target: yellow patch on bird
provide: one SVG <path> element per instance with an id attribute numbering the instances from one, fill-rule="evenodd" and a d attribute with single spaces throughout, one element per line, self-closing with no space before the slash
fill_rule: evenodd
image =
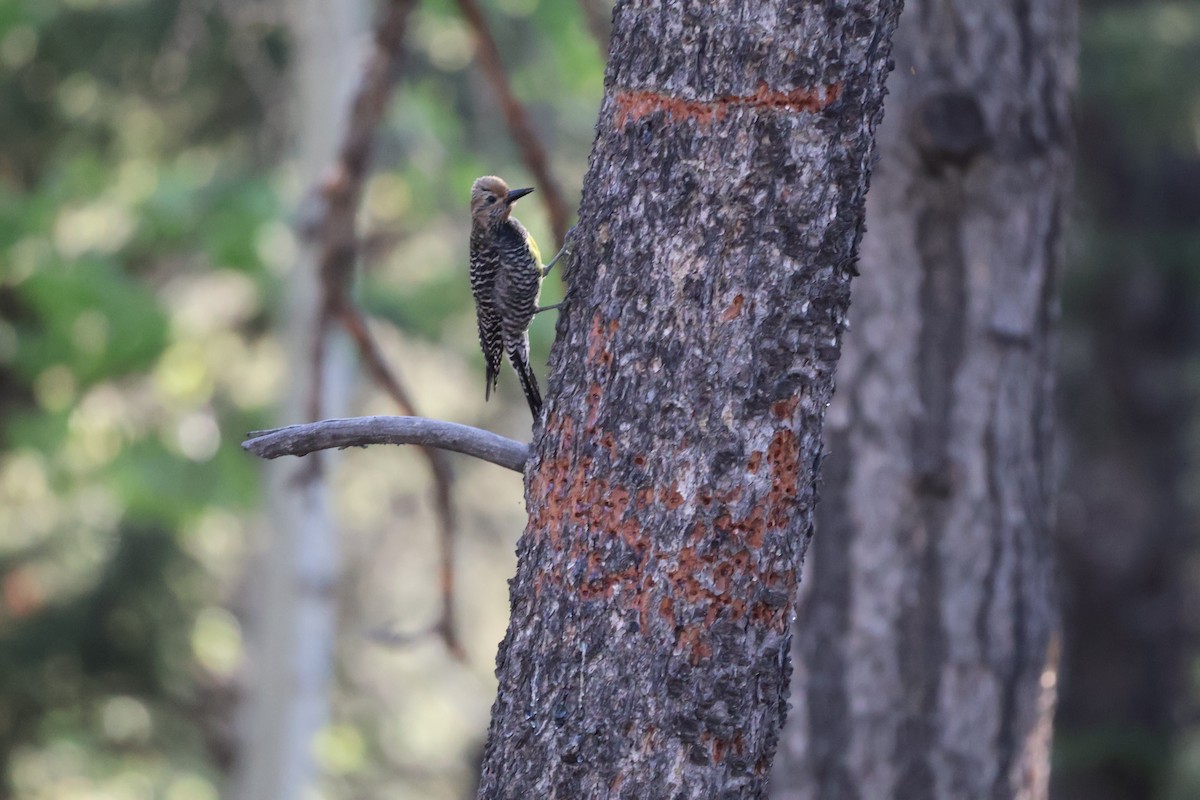
<path id="1" fill-rule="evenodd" d="M 526 241 L 535 259 L 535 264 L 539 269 L 543 266 L 542 257 L 538 246 L 532 234 L 526 231 Z"/>

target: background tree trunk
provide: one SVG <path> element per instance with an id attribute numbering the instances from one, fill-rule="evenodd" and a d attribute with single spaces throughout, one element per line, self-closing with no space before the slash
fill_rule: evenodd
<path id="1" fill-rule="evenodd" d="M 832 0 L 817 3 L 631 2 L 617 6 L 598 134 L 585 184 L 576 258 L 568 275 L 568 300 L 552 355 L 545 429 L 537 431 L 527 478 L 528 527 L 519 544 L 509 630 L 498 656 L 498 688 L 479 797 L 761 798 L 787 703 L 789 612 L 811 521 L 822 416 L 831 393 L 862 217 L 870 150 L 899 2 Z"/>
<path id="2" fill-rule="evenodd" d="M 815 541 L 795 625 L 793 715 L 774 779 L 774 798 L 1045 798 L 1058 640 L 1051 581 L 1053 465 L 1051 442 L 1053 327 L 1071 156 L 1070 96 L 1075 80 L 1074 4 L 1067 0 L 909 1 L 896 39 L 897 70 L 879 140 L 881 158 L 868 204 L 868 227 L 837 395 L 826 432 L 829 447 Z"/>
<path id="3" fill-rule="evenodd" d="M 235 798 L 292 800 L 304 796 L 313 781 L 312 738 L 327 721 L 336 629 L 336 585 L 340 564 L 337 531 L 332 515 L 327 480 L 310 458 L 302 462 L 272 462 L 268 472 L 269 535 L 251 570 L 252 604 L 248 626 L 253 668 L 248 685 L 249 695 L 244 714 L 242 760 L 236 771 Z M 360 75 L 364 45 L 369 44 L 367 7 L 361 0 L 307 0 L 289 7 L 289 19 L 297 48 L 295 59 L 295 145 L 301 187 L 313 187 L 334 159 L 347 116 L 345 110 Z M 309 416 L 313 363 L 313 332 L 319 329 L 317 247 L 309 240 L 289 277 L 287 337 L 293 382 L 280 418 L 289 422 Z M 344 416 L 353 375 L 353 361 L 346 336 L 328 336 L 321 386 L 323 416 Z M 331 454 L 318 455 L 327 471 Z"/>

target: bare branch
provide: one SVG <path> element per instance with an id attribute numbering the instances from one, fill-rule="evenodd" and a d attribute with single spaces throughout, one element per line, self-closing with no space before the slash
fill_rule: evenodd
<path id="1" fill-rule="evenodd" d="M 300 233 L 315 239 L 320 247 L 318 266 L 321 296 L 312 352 L 312 375 L 308 399 L 310 420 L 321 417 L 322 381 L 326 354 L 324 340 L 343 305 L 347 302 L 357 257 L 356 219 L 370 165 L 375 137 L 390 98 L 395 75 L 403 57 L 403 43 L 409 14 L 416 0 L 390 0 L 376 31 L 374 47 L 351 105 L 345 133 L 335 162 L 322 180 L 314 199 L 321 201 L 317 219 L 304 222 Z"/>
<path id="2" fill-rule="evenodd" d="M 327 298 L 340 298 L 348 294 L 358 251 L 356 220 L 372 158 L 377 129 L 382 121 L 390 99 L 395 78 L 404 55 L 403 43 L 409 15 L 415 0 L 391 0 L 376 32 L 374 49 L 368 61 L 360 84 L 352 102 L 345 134 L 340 147 L 337 160 L 320 185 L 320 195 L 324 202 L 323 217 L 314 230 L 322 245 L 320 272 Z"/>
<path id="3" fill-rule="evenodd" d="M 534 128 L 524 107 L 513 93 L 497 45 L 477 0 L 457 0 L 461 12 L 475 33 L 482 71 L 496 95 L 505 117 L 512 137 L 526 165 L 533 175 L 547 209 L 556 242 L 556 250 L 563 245 L 569 225 L 570 213 L 561 191 L 550 171 L 546 151 Z"/>
<path id="4" fill-rule="evenodd" d="M 321 307 L 313 350 L 313 379 L 309 396 L 310 419 L 319 419 L 325 336 L 332 322 L 340 322 L 355 340 L 361 357 L 378 384 L 391 396 L 404 414 L 417 413 L 406 389 L 385 361 L 350 294 L 360 245 L 355 223 L 370 170 L 377 130 L 383 120 L 403 56 L 407 20 L 416 0 L 389 0 L 375 34 L 375 45 L 350 108 L 349 119 L 336 161 L 319 186 L 320 219 L 304 230 L 321 244 L 319 271 L 321 290 Z M 454 542 L 456 526 L 451 498 L 453 476 L 441 452 L 421 445 L 433 477 L 435 504 L 440 530 L 441 565 L 438 577 L 443 607 L 439 627 L 450 653 L 461 661 L 466 657 L 454 627 Z"/>
<path id="5" fill-rule="evenodd" d="M 454 542 L 456 526 L 451 494 L 453 476 L 444 454 L 434 447 L 420 446 L 421 451 L 428 464 L 434 479 L 435 504 L 440 524 L 440 541 L 441 555 L 439 577 L 443 606 L 442 620 L 439 625 L 450 651 L 461 660 L 465 659 L 465 651 L 458 639 L 454 625 Z M 411 417 L 416 417 L 414 405 L 407 390 L 387 364 L 360 311 L 350 298 L 344 297 L 339 312 L 342 324 L 356 343 L 361 357 L 377 383 L 390 395 L 403 413 Z"/>
<path id="6" fill-rule="evenodd" d="M 286 456 L 302 456 L 319 451 L 380 444 L 407 444 L 441 449 L 465 454 L 522 473 L 529 454 L 529 447 L 524 443 L 475 427 L 421 417 L 370 416 L 344 419 L 333 419 L 250 433 L 242 445 L 245 450 L 266 460 Z"/>

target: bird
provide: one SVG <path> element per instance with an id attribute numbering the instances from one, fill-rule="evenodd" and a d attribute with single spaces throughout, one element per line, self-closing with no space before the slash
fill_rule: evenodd
<path id="1" fill-rule="evenodd" d="M 475 179 L 471 189 L 470 283 L 475 303 L 479 340 L 486 364 L 485 401 L 497 385 L 502 358 L 505 354 L 517 375 L 535 421 L 541 417 L 542 402 L 538 382 L 530 364 L 528 329 L 535 314 L 556 306 L 539 308 L 538 301 L 542 282 L 562 254 L 569 251 L 569 241 L 548 265 L 543 266 L 537 242 L 511 212 L 515 202 L 533 192 L 533 188 L 510 189 L 500 177 L 489 175 Z"/>

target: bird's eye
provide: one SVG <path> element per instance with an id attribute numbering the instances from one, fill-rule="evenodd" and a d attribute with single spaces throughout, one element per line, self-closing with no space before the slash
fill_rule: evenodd
<path id="1" fill-rule="evenodd" d="M 496 201 L 496 197 L 494 196 L 489 196 L 487 199 L 487 204 L 492 204 Z"/>

